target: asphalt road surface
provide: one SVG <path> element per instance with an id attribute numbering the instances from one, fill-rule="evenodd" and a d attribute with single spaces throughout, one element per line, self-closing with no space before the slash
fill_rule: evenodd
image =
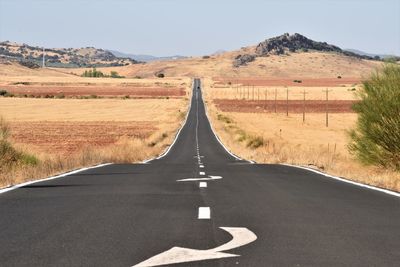
<path id="1" fill-rule="evenodd" d="M 176 266 L 400 266 L 400 198 L 395 196 L 331 179 L 310 171 L 288 166 L 253 164 L 236 158 L 225 150 L 214 135 L 205 112 L 199 80 L 195 79 L 190 111 L 186 122 L 174 144 L 165 156 L 142 164 L 115 164 L 88 170 L 61 178 L 32 184 L 0 195 L 0 266 L 154 266 L 169 264 Z"/>

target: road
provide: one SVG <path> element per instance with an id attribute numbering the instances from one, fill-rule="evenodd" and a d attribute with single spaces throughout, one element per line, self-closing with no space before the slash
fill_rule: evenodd
<path id="1" fill-rule="evenodd" d="M 88 170 L 57 179 L 31 184 L 0 195 L 0 266 L 147 266 L 179 262 L 175 266 L 400 266 L 400 198 L 380 192 L 335 180 L 307 170 L 281 165 L 253 164 L 236 158 L 227 152 L 214 135 L 205 112 L 199 81 L 195 79 L 190 111 L 186 122 L 174 144 L 164 156 L 143 164 L 114 164 Z"/>

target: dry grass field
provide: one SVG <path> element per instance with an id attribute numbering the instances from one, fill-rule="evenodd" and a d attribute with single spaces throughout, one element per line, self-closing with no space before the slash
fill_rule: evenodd
<path id="1" fill-rule="evenodd" d="M 13 166 L 0 166 L 0 187 L 44 177 L 77 168 L 107 162 L 138 162 L 158 155 L 170 144 L 186 113 L 191 82 L 189 78 L 139 79 L 85 78 L 51 69 L 29 69 L 15 64 L 7 65 L 0 69 L 0 89 L 17 93 L 6 86 L 15 86 L 18 90 L 35 94 L 35 97 L 0 97 L 0 115 L 6 122 L 10 131 L 9 142 L 19 151 L 33 156 L 38 159 L 38 163 L 33 165 L 14 164 Z M 103 97 L 96 99 L 74 99 L 78 96 L 83 96 L 88 94 Z M 46 98 L 43 94 L 64 94 L 66 98 Z"/>
<path id="2" fill-rule="evenodd" d="M 218 80 L 204 79 L 208 113 L 214 127 L 224 143 L 235 153 L 247 159 L 269 163 L 285 163 L 311 167 L 335 175 L 356 181 L 400 192 L 400 174 L 374 167 L 366 167 L 357 162 L 347 149 L 348 139 L 347 131 L 354 127 L 358 116 L 349 109 L 350 103 L 355 100 L 354 92 L 346 89 L 347 87 L 333 87 L 328 83 L 330 94 L 335 100 L 329 102 L 329 126 L 326 127 L 325 101 L 317 99 L 324 99 L 325 94 L 320 90 L 325 87 L 304 87 L 298 90 L 298 95 L 291 93 L 291 99 L 299 99 L 289 101 L 289 116 L 286 116 L 286 89 L 282 86 L 278 86 L 278 106 L 277 113 L 275 113 L 273 99 L 266 102 L 257 99 L 253 100 L 251 93 L 249 98 L 245 97 L 238 97 L 237 87 L 226 85 L 222 87 Z M 314 106 L 312 101 L 306 103 L 305 121 L 303 123 L 302 102 L 303 95 L 299 93 L 304 89 L 308 92 L 307 99 L 315 99 L 319 105 Z M 265 84 L 257 87 L 261 88 L 265 88 Z"/>
<path id="3" fill-rule="evenodd" d="M 20 98 L 0 98 L 0 115 L 8 122 L 10 129 L 10 140 L 16 148 L 38 157 L 40 163 L 38 167 L 28 167 L 12 169 L 0 175 L 0 186 L 17 183 L 29 179 L 45 177 L 49 175 L 74 168 L 105 162 L 131 162 L 140 161 L 154 156 L 161 153 L 171 142 L 186 112 L 187 100 L 183 98 L 177 99 L 92 99 L 88 100 L 72 99 L 42 99 Z"/>

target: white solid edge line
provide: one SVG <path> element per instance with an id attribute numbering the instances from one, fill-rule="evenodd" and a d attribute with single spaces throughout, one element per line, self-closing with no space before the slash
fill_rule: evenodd
<path id="1" fill-rule="evenodd" d="M 210 213 L 210 207 L 199 207 L 198 210 L 198 219 L 210 219 L 211 216 L 210 215 L 211 211 Z"/>
<path id="2" fill-rule="evenodd" d="M 239 157 L 229 150 L 222 142 L 216 133 L 213 127 L 209 118 L 208 113 L 206 106 L 207 105 L 202 98 L 202 101 L 205 108 L 205 112 L 208 122 L 213 133 L 217 140 L 226 151 L 230 155 L 238 160 L 246 161 L 252 164 L 256 163 L 255 162 L 251 160 L 247 160 Z"/>
<path id="3" fill-rule="evenodd" d="M 158 156 L 142 161 L 142 163 L 147 163 L 156 159 L 160 159 L 166 156 L 177 140 L 180 134 L 180 133 L 186 124 L 191 108 L 193 95 L 192 96 L 190 99 L 189 104 L 186 115 L 185 119 L 180 128 L 176 134 L 174 139 L 172 143 Z M 194 80 L 193 78 L 192 85 L 192 90 L 193 92 L 194 84 Z"/>
<path id="4" fill-rule="evenodd" d="M 284 164 L 279 164 L 281 165 L 298 168 L 310 171 L 324 176 L 330 178 L 343 182 L 358 186 L 372 190 L 379 191 L 383 193 L 384 193 L 398 197 L 400 197 L 400 193 L 399 193 L 389 190 L 365 184 L 360 183 L 336 176 L 330 175 L 320 171 L 313 169 L 307 167 L 294 165 L 283 163 Z"/>
<path id="5" fill-rule="evenodd" d="M 84 171 L 92 169 L 98 168 L 109 165 L 114 164 L 112 163 L 103 163 L 105 164 L 101 164 L 89 167 L 82 168 L 64 173 L 58 175 L 45 178 L 37 180 L 34 180 L 18 184 L 8 187 L 0 189 L 0 194 L 22 187 L 32 184 L 42 182 L 64 177 L 74 174 Z"/>

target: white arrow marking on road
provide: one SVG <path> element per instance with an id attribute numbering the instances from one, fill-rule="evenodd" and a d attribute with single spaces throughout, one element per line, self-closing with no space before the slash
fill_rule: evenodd
<path id="1" fill-rule="evenodd" d="M 177 180 L 177 182 L 194 181 L 200 181 L 215 180 L 222 179 L 222 176 L 215 176 L 209 175 L 209 177 L 201 178 L 190 178 Z"/>
<path id="2" fill-rule="evenodd" d="M 184 248 L 180 247 L 174 247 L 134 266 L 132 267 L 149 267 L 156 266 L 189 262 L 213 259 L 218 259 L 232 257 L 239 257 L 240 255 L 235 254 L 231 254 L 223 252 L 229 250 L 242 246 L 246 245 L 256 240 L 257 236 L 253 232 L 246 228 L 234 227 L 221 227 L 219 228 L 226 231 L 232 235 L 232 240 L 227 243 L 215 248 L 206 250 L 201 250 Z"/>

